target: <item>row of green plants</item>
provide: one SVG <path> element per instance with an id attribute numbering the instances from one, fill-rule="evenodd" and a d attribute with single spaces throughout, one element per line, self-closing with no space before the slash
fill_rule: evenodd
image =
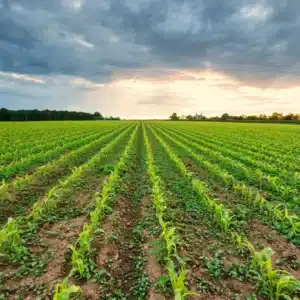
<path id="1" fill-rule="evenodd" d="M 201 152 L 204 155 L 206 155 L 207 160 L 213 161 L 218 163 L 231 174 L 233 174 L 237 179 L 242 181 L 246 181 L 255 186 L 260 190 L 268 191 L 267 199 L 287 202 L 288 207 L 297 210 L 299 207 L 299 193 L 297 189 L 283 184 L 278 177 L 268 176 L 258 169 L 252 169 L 245 165 L 239 162 L 221 154 L 220 152 L 212 150 L 200 145 L 199 142 L 193 142 L 188 136 L 181 133 L 180 135 L 177 135 L 178 139 L 184 143 L 188 143 L 189 146 L 194 149 Z"/>
<path id="2" fill-rule="evenodd" d="M 72 174 L 68 178 L 63 181 L 57 186 L 53 187 L 48 193 L 47 197 L 43 201 L 39 201 L 35 203 L 31 212 L 26 218 L 28 222 L 32 223 L 36 223 L 40 219 L 41 219 L 52 211 L 56 206 L 58 200 L 61 196 L 60 194 L 64 193 L 68 188 L 70 186 L 77 181 L 78 178 L 82 177 L 85 171 L 91 169 L 96 165 L 100 163 L 102 159 L 108 156 L 113 150 L 116 145 L 125 138 L 132 129 L 132 126 L 128 128 L 116 137 L 104 147 L 100 151 L 84 164 L 77 168 L 74 168 Z"/>
<path id="3" fill-rule="evenodd" d="M 10 182 L 4 182 L 4 180 L 0 186 L 0 201 L 8 200 L 9 201 L 14 200 L 14 195 L 17 191 L 22 189 L 28 185 L 33 184 L 33 185 L 42 177 L 47 177 L 47 174 L 52 173 L 56 169 L 60 167 L 63 168 L 68 169 L 73 166 L 73 162 L 79 161 L 81 160 L 77 158 L 88 157 L 93 153 L 93 149 L 98 149 L 99 145 L 101 145 L 107 140 L 109 140 L 123 130 L 125 127 L 120 129 L 110 128 L 94 135 L 72 142 L 68 147 L 72 151 L 60 157 L 56 160 L 50 162 L 37 168 L 32 174 L 27 174 L 21 177 L 18 177 Z"/>
<path id="4" fill-rule="evenodd" d="M 228 140 L 232 140 L 232 139 L 241 144 L 250 145 L 254 145 L 267 155 L 281 155 L 287 159 L 292 158 L 293 155 L 299 158 L 300 153 L 299 149 L 298 126 L 290 126 L 258 124 L 233 124 L 229 125 L 221 124 L 213 126 L 217 124 L 211 124 L 205 128 L 201 126 L 195 126 L 195 123 L 189 127 L 203 132 L 212 136 L 228 138 Z"/>
<path id="5" fill-rule="evenodd" d="M 178 238 L 176 234 L 176 228 L 165 221 L 165 214 L 167 207 L 167 203 L 164 194 L 161 180 L 157 173 L 151 147 L 144 124 L 143 125 L 143 134 L 146 151 L 146 161 L 149 178 L 151 183 L 152 195 L 156 213 L 156 216 L 162 230 L 161 236 L 165 243 L 166 252 L 165 253 L 165 263 L 173 290 L 174 295 L 174 299 L 178 300 L 185 299 L 190 295 L 196 294 L 193 292 L 189 291 L 186 285 L 186 276 L 188 272 L 185 262 L 179 255 L 177 250 Z"/>
<path id="6" fill-rule="evenodd" d="M 7 255 L 12 261 L 17 259 L 16 255 L 19 247 L 23 247 L 21 239 L 16 239 L 19 243 L 17 247 L 9 249 L 3 241 L 8 240 L 14 240 L 15 242 L 15 236 L 20 236 L 24 230 L 32 228 L 32 229 L 36 228 L 41 220 L 46 217 L 57 208 L 57 204 L 64 193 L 68 191 L 68 187 L 73 185 L 83 175 L 86 170 L 93 169 L 94 166 L 98 164 L 113 151 L 114 147 L 124 139 L 132 130 L 132 125 L 116 137 L 104 147 L 100 151 L 84 164 L 79 167 L 74 169 L 71 175 L 54 187 L 49 191 L 46 198 L 41 201 L 37 201 L 28 215 L 24 216 L 20 216 L 15 219 L 8 220 L 16 225 L 13 232 L 7 231 L 8 225 L 7 223 L 0 232 L 0 235 L 3 236 L 2 244 L 0 240 L 0 255 Z"/>
<path id="7" fill-rule="evenodd" d="M 234 150 L 242 152 L 262 163 L 267 162 L 275 168 L 280 169 L 284 169 L 290 171 L 296 171 L 300 169 L 296 163 L 295 165 L 295 155 L 293 154 L 287 155 L 285 151 L 284 154 L 274 150 L 274 144 L 271 150 L 265 151 L 262 149 L 261 145 L 265 143 L 265 140 L 261 134 L 257 138 L 253 138 L 246 143 L 245 135 L 242 131 L 241 135 L 243 140 L 236 140 L 236 135 L 228 134 L 223 131 L 212 134 L 208 134 L 198 129 L 197 131 L 191 130 L 187 128 L 178 128 L 183 131 L 201 139 L 214 144 L 215 145 L 224 146 Z M 281 148 L 283 143 L 280 139 L 277 146 Z M 265 167 L 271 171 L 273 170 L 267 166 Z"/>
<path id="8" fill-rule="evenodd" d="M 58 146 L 62 146 L 69 142 L 74 140 L 81 139 L 84 137 L 91 136 L 97 133 L 93 128 L 88 130 L 78 131 L 79 130 L 67 131 L 63 131 L 63 135 L 62 133 L 55 136 L 48 136 L 36 137 L 36 141 L 30 147 L 23 144 L 21 144 L 12 151 L 7 150 L 4 153 L 0 154 L 0 159 L 1 165 L 5 165 L 14 163 L 14 164 L 18 161 L 26 159 L 26 157 L 34 155 L 40 153 L 48 151 Z M 23 143 L 25 142 L 22 137 L 21 140 Z"/>
<path id="9" fill-rule="evenodd" d="M 102 186 L 101 192 L 97 192 L 94 197 L 92 202 L 95 203 L 95 209 L 91 211 L 89 220 L 84 224 L 83 229 L 78 238 L 75 244 L 70 246 L 72 253 L 72 267 L 67 277 L 60 283 L 56 287 L 56 288 L 53 300 L 61 300 L 70 299 L 71 294 L 82 294 L 82 291 L 79 286 L 71 285 L 68 282 L 70 277 L 74 276 L 76 278 L 85 279 L 89 279 L 95 264 L 92 259 L 92 248 L 91 244 L 96 234 L 101 232 L 100 227 L 101 220 L 112 199 L 115 195 L 115 191 L 118 183 L 126 170 L 128 160 L 132 151 L 134 151 L 134 146 L 136 142 L 136 137 L 139 129 L 139 125 L 137 125 L 134 130 L 117 165 L 106 181 Z"/>
<path id="10" fill-rule="evenodd" d="M 82 128 L 83 130 L 77 127 L 62 128 L 42 129 L 37 127 L 29 129 L 22 127 L 12 129 L 7 127 L 4 132 L 3 129 L 0 132 L 2 142 L 0 146 L 0 156 L 8 154 L 18 154 L 23 151 L 29 151 L 33 148 L 40 146 L 42 142 L 49 142 L 54 139 L 67 137 L 69 135 L 75 135 L 90 131 L 90 128 Z"/>
<path id="11" fill-rule="evenodd" d="M 290 167 L 286 161 L 284 161 L 273 163 L 269 161 L 270 156 L 261 155 L 258 149 L 255 153 L 246 149 L 242 149 L 238 145 L 231 146 L 226 143 L 218 141 L 216 138 L 208 139 L 195 133 L 186 130 L 180 129 L 182 130 L 176 130 L 179 134 L 183 134 L 193 141 L 199 143 L 209 149 L 217 151 L 242 163 L 257 169 L 261 170 L 267 174 L 278 178 L 283 184 L 290 185 L 295 188 L 300 187 L 300 176 L 295 172 L 295 168 L 300 168 L 294 163 Z"/>
<path id="12" fill-rule="evenodd" d="M 199 163 L 204 170 L 208 171 L 209 175 L 212 176 L 222 183 L 224 187 L 233 191 L 238 195 L 242 197 L 250 208 L 255 207 L 265 216 L 268 217 L 268 221 L 272 223 L 278 231 L 282 233 L 291 241 L 298 246 L 300 245 L 300 217 L 290 213 L 284 204 L 274 204 L 268 201 L 260 194 L 258 190 L 248 186 L 246 184 L 235 179 L 233 175 L 224 170 L 217 164 L 211 163 L 205 159 L 202 155 L 195 152 L 187 145 L 179 141 L 178 134 L 172 133 L 172 136 L 161 129 L 156 129 L 168 140 L 182 149 L 192 157 L 198 163 Z"/>
<path id="13" fill-rule="evenodd" d="M 47 162 L 60 156 L 64 154 L 68 151 L 73 149 L 78 143 L 78 138 L 77 140 L 75 136 L 73 139 L 70 139 L 69 143 L 63 144 L 62 145 L 58 144 L 53 148 L 45 152 L 40 152 L 30 155 L 12 163 L 11 164 L 0 167 L 0 181 L 6 180 L 5 181 L 9 180 L 13 176 L 15 176 L 23 173 L 35 167 Z M 87 138 L 90 140 L 96 139 L 103 134 L 101 133 L 97 133 Z M 83 140 L 86 140 L 86 136 L 82 136 Z"/>
<path id="14" fill-rule="evenodd" d="M 237 223 L 231 211 L 225 208 L 223 204 L 219 204 L 215 199 L 211 198 L 208 194 L 208 189 L 206 184 L 195 178 L 192 173 L 188 171 L 181 159 L 177 156 L 165 141 L 151 128 L 150 129 L 156 139 L 161 145 L 184 178 L 192 184 L 194 190 L 199 196 L 199 200 L 205 207 L 224 234 L 230 238 L 233 243 L 237 246 L 240 251 L 250 251 L 252 258 L 251 260 L 253 269 L 258 273 L 259 277 L 258 278 L 261 290 L 272 300 L 278 300 L 283 298 L 288 299 L 294 293 L 300 289 L 300 282 L 294 278 L 291 274 L 286 271 L 273 269 L 272 257 L 273 253 L 272 249 L 266 248 L 261 251 L 257 251 L 253 245 L 248 241 L 246 237 L 242 236 L 233 229 Z"/>

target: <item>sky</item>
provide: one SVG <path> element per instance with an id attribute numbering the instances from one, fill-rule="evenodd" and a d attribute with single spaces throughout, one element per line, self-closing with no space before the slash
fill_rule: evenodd
<path id="1" fill-rule="evenodd" d="M 200 113 L 209 116 L 220 115 L 225 112 L 232 114 L 254 114 L 278 112 L 300 112 L 300 0 L 294 0 L 106 0 L 0 0 L 0 107 L 12 109 L 62 109 L 92 112 L 98 111 L 107 116 L 111 115 L 126 118 L 165 118 L 175 111 L 180 115 Z"/>

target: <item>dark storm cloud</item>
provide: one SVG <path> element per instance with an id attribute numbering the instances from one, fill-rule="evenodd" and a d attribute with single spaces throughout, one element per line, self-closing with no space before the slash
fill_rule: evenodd
<path id="1" fill-rule="evenodd" d="M 58 80 L 52 79 L 47 79 L 40 84 L 32 80 L 35 78 L 25 77 L 17 78 L 4 76 L 0 72 L 0 108 L 3 107 L 10 109 L 20 109 L 24 108 L 29 109 L 33 109 L 37 108 L 42 109 L 72 109 L 81 104 L 81 94 L 83 90 L 82 87 L 70 86 L 68 82 L 60 77 Z"/>
<path id="2" fill-rule="evenodd" d="M 198 69 L 210 67 L 248 81 L 297 80 L 300 75 L 299 61 L 300 53 L 300 21 L 298 16 L 300 9 L 300 1 L 296 0 L 283 1 L 279 0 L 252 1 L 230 0 L 185 0 L 171 0 L 167 1 L 155 0 L 59 0 L 0 0 L 0 71 L 39 75 L 58 74 L 83 77 L 91 80 L 108 81 L 115 70 L 132 70 L 150 67 L 169 69 L 180 68 L 193 68 Z"/>

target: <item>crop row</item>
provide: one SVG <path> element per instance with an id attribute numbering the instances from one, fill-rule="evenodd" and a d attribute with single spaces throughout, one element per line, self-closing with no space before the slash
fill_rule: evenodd
<path id="1" fill-rule="evenodd" d="M 187 169 L 182 161 L 174 152 L 166 142 L 157 134 L 153 128 L 150 128 L 150 130 L 169 156 L 170 160 L 174 163 L 184 178 L 191 183 L 195 191 L 199 196 L 199 200 L 210 213 L 220 228 L 240 250 L 247 251 L 252 255 L 252 266 L 260 275 L 261 284 L 268 288 L 268 295 L 270 299 L 280 299 L 280 297 L 288 297 L 289 294 L 294 292 L 300 284 L 292 275 L 285 271 L 273 269 L 272 257 L 273 252 L 270 248 L 266 248 L 260 251 L 257 251 L 252 244 L 248 241 L 246 237 L 239 234 L 234 228 L 236 224 L 231 210 L 225 208 L 223 204 L 219 204 L 215 199 L 209 196 L 208 190 L 206 184 L 195 178 L 191 172 Z"/>
<path id="2" fill-rule="evenodd" d="M 43 198 L 46 192 L 50 190 L 53 186 L 55 184 L 65 176 L 73 172 L 74 168 L 79 166 L 91 157 L 109 141 L 116 136 L 122 131 L 126 129 L 126 127 L 122 127 L 102 134 L 99 138 L 95 140 L 89 137 L 83 140 L 75 141 L 73 150 L 66 155 L 61 156 L 60 158 L 38 168 L 31 174 L 19 177 L 7 184 L 3 183 L 0 187 L 0 204 L 1 210 L 0 219 L 2 224 L 10 216 L 16 215 L 18 206 L 18 211 L 20 214 L 20 209 L 27 211 L 33 202 L 40 198 Z"/>
<path id="3" fill-rule="evenodd" d="M 185 299 L 187 296 L 192 294 L 185 285 L 185 283 L 187 272 L 185 264 L 183 259 L 179 255 L 177 249 L 178 237 L 177 239 L 175 227 L 171 227 L 165 220 L 165 213 L 167 209 L 167 203 L 164 195 L 160 177 L 157 174 L 154 160 L 151 147 L 146 131 L 145 126 L 143 126 L 143 131 L 144 141 L 146 149 L 146 155 L 147 169 L 149 176 L 151 184 L 153 202 L 155 207 L 156 212 L 156 216 L 160 225 L 161 229 L 161 236 L 165 243 L 166 253 L 165 258 L 165 262 L 169 277 L 172 285 L 174 296 L 176 300 Z"/>
<path id="4" fill-rule="evenodd" d="M 87 128 L 69 127 L 71 128 L 56 128 L 42 129 L 36 128 L 33 130 L 19 129 L 13 133 L 8 129 L 7 132 L 1 132 L 2 139 L 2 143 L 0 147 L 0 156 L 7 154 L 7 153 L 16 154 L 23 153 L 19 151 L 30 151 L 36 147 L 38 147 L 41 143 L 45 143 L 50 142 L 54 140 L 67 137 L 71 135 L 77 135 L 83 133 L 91 133 L 97 130 L 87 127 Z"/>
<path id="5" fill-rule="evenodd" d="M 93 201 L 95 204 L 95 209 L 90 212 L 89 219 L 88 221 L 84 223 L 83 228 L 75 244 L 71 245 L 72 257 L 72 267 L 67 277 L 60 283 L 56 286 L 56 290 L 54 295 L 54 299 L 63 299 L 64 295 L 69 295 L 70 293 L 83 294 L 79 286 L 71 285 L 68 284 L 69 278 L 74 276 L 75 278 L 88 279 L 91 277 L 91 273 L 94 268 L 95 263 L 92 259 L 92 249 L 91 245 L 94 238 L 99 232 L 99 229 L 102 217 L 107 207 L 109 202 L 114 194 L 114 191 L 126 167 L 127 161 L 132 151 L 134 151 L 134 145 L 136 141 L 138 126 L 135 126 L 135 128 L 131 135 L 129 140 L 121 157 L 113 172 L 111 173 L 106 182 L 102 185 L 101 192 L 97 192 L 93 197 Z"/>
<path id="6" fill-rule="evenodd" d="M 237 179 L 250 184 L 254 186 L 261 191 L 267 192 L 267 197 L 271 200 L 275 200 L 287 203 L 288 207 L 289 207 L 295 210 L 299 210 L 299 193 L 297 189 L 293 187 L 287 185 L 283 182 L 279 178 L 274 176 L 270 176 L 264 173 L 258 169 L 254 169 L 254 170 L 246 165 L 234 160 L 229 157 L 224 155 L 218 151 L 209 149 L 201 144 L 200 140 L 197 142 L 193 142 L 189 135 L 181 133 L 178 135 L 178 139 L 184 143 L 188 142 L 190 147 L 198 151 L 205 156 L 207 160 L 219 164 L 222 168 L 226 170 Z M 176 132 L 172 130 L 169 132 Z"/>
<path id="7" fill-rule="evenodd" d="M 277 153 L 272 155 L 268 155 L 261 153 L 259 147 L 255 145 L 255 140 L 252 144 L 252 147 L 254 147 L 255 151 L 249 149 L 249 146 L 246 146 L 231 139 L 226 139 L 222 137 L 208 137 L 202 134 L 197 133 L 189 130 L 183 129 L 178 129 L 178 131 L 189 135 L 189 137 L 195 141 L 199 142 L 206 147 L 213 150 L 217 150 L 243 163 L 252 167 L 260 169 L 265 172 L 275 176 L 279 176 L 288 183 L 295 182 L 295 184 L 299 186 L 300 182 L 300 177 L 294 174 L 295 171 L 299 170 L 299 166 L 295 163 L 295 159 L 294 155 L 290 160 L 288 160 Z M 294 175 L 296 178 L 292 179 Z"/>
<path id="8" fill-rule="evenodd" d="M 224 126 L 220 125 L 216 128 L 212 126 L 204 129 L 198 126 L 167 126 L 174 128 L 181 128 L 189 132 L 195 133 L 203 138 L 212 139 L 222 143 L 249 150 L 254 153 L 258 152 L 266 158 L 273 160 L 274 162 L 279 161 L 289 162 L 292 166 L 296 159 L 298 162 L 300 158 L 295 155 L 295 154 L 299 155 L 300 153 L 297 154 L 297 143 L 298 141 L 294 136 L 294 132 L 281 133 L 278 129 L 264 131 L 263 127 L 256 127 L 254 126 L 247 128 L 236 126 L 234 128 L 227 128 Z M 294 137 L 295 141 L 294 146 L 291 142 Z M 276 131 L 276 137 L 274 134 Z"/>
<path id="9" fill-rule="evenodd" d="M 296 245 L 299 245 L 300 241 L 300 218 L 289 212 L 284 203 L 277 204 L 268 201 L 261 195 L 260 191 L 248 185 L 244 182 L 236 180 L 234 176 L 223 169 L 221 165 L 209 162 L 206 157 L 201 154 L 201 152 L 195 153 L 192 148 L 185 143 L 180 142 L 179 135 L 172 133 L 172 136 L 165 131 L 158 129 L 165 138 L 174 144 L 185 150 L 185 152 L 189 155 L 200 165 L 203 170 L 207 171 L 209 175 L 218 180 L 227 189 L 234 191 L 236 194 L 244 199 L 246 204 L 251 208 L 256 207 L 259 212 L 265 216 L 267 216 L 269 221 L 274 224 L 275 228 L 284 235 Z"/>
<path id="10" fill-rule="evenodd" d="M 84 137 L 92 136 L 93 134 L 97 135 L 97 131 L 89 129 L 91 130 L 86 130 L 71 132 L 66 132 L 62 135 L 59 134 L 55 136 L 51 137 L 47 136 L 37 137 L 35 143 L 36 145 L 32 144 L 27 147 L 23 143 L 13 151 L 6 149 L 6 152 L 0 155 L 0 159 L 1 165 L 16 164 L 17 161 L 24 160 L 28 157 L 36 154 L 43 153 L 52 149 L 63 145 L 75 140 L 80 139 Z M 105 131 L 105 128 L 101 129 Z"/>
<path id="11" fill-rule="evenodd" d="M 23 173 L 31 169 L 46 162 L 59 156 L 64 154 L 78 144 L 81 140 L 80 138 L 79 140 L 75 139 L 71 139 L 68 143 L 56 146 L 52 149 L 45 152 L 38 153 L 25 157 L 25 158 L 5 166 L 0 167 L 0 180 L 6 180 L 12 177 Z M 107 130 L 102 131 L 104 132 L 94 134 L 91 136 L 86 137 L 85 135 L 81 136 L 83 141 L 96 139 L 100 136 L 107 131 L 111 131 L 114 130 L 110 128 Z"/>
<path id="12" fill-rule="evenodd" d="M 71 175 L 50 190 L 45 198 L 34 203 L 32 210 L 25 216 L 20 216 L 14 219 L 10 218 L 5 226 L 0 232 L 0 253 L 7 256 L 11 259 L 19 259 L 21 254 L 25 250 L 22 244 L 20 237 L 23 231 L 32 228 L 36 228 L 39 222 L 57 208 L 58 201 L 67 190 L 69 186 L 73 184 L 82 176 L 85 171 L 90 169 L 99 164 L 101 160 L 111 152 L 116 144 L 126 137 L 128 133 L 132 130 L 131 126 L 125 130 L 104 147 L 100 151 L 84 164 L 74 170 Z"/>

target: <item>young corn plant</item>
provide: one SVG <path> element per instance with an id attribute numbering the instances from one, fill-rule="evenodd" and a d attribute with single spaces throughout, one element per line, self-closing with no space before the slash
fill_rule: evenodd
<path id="1" fill-rule="evenodd" d="M 240 252 L 243 253 L 245 249 L 245 241 L 244 237 L 243 237 L 235 232 L 231 231 L 233 232 L 230 232 L 231 236 L 231 240 L 233 244 L 235 244 Z"/>
<path id="2" fill-rule="evenodd" d="M 239 247 L 242 252 L 245 247 L 252 252 L 253 258 L 253 265 L 257 269 L 261 279 L 261 284 L 266 287 L 267 293 L 271 300 L 276 300 L 283 296 L 288 299 L 289 295 L 295 291 L 298 287 L 298 281 L 293 278 L 288 272 L 279 270 L 272 270 L 272 264 L 271 255 L 267 256 L 268 250 L 260 256 L 260 253 L 255 251 L 254 247 L 244 238 L 243 238 L 234 232 L 230 232 L 233 218 L 230 214 L 230 211 L 225 209 L 221 203 L 221 205 L 207 195 L 206 187 L 202 183 L 195 179 L 192 179 L 192 183 L 194 188 L 198 193 L 206 206 L 213 215 L 216 221 L 225 233 L 231 233 L 231 240 Z M 269 205 L 265 199 L 258 194 L 252 193 L 249 192 L 249 188 L 245 185 L 235 185 L 234 189 L 240 193 L 249 200 L 250 197 L 254 197 L 258 207 L 262 211 L 266 209 L 270 211 Z M 168 154 L 171 150 L 165 143 L 161 143 Z M 173 154 L 173 160 L 180 171 L 181 169 Z M 169 137 L 170 141 L 174 139 Z M 183 146 L 184 148 L 188 148 Z"/>
<path id="3" fill-rule="evenodd" d="M 3 180 L 1 185 L 0 186 L 0 201 L 5 200 L 8 198 L 8 184 Z"/>
<path id="4" fill-rule="evenodd" d="M 164 221 L 164 212 L 167 207 L 163 192 L 161 186 L 161 182 L 160 178 L 156 173 L 152 151 L 146 131 L 143 124 L 143 136 L 146 149 L 146 160 L 148 173 L 151 184 L 152 190 L 152 195 L 156 213 L 157 218 L 161 227 L 162 232 L 161 236 L 165 242 L 166 252 L 165 260 L 169 276 L 174 294 L 174 299 L 179 300 L 186 299 L 187 296 L 195 293 L 189 291 L 185 285 L 186 276 L 188 272 L 186 269 L 184 262 L 179 256 L 177 252 L 177 239 L 175 227 L 170 227 L 168 223 Z M 180 271 L 177 271 L 175 266 L 174 259 L 179 267 Z M 188 177 L 190 176 L 189 172 L 185 172 L 184 175 Z M 174 155 L 171 155 L 174 159 L 178 158 Z"/>
<path id="5" fill-rule="evenodd" d="M 90 212 L 90 221 L 93 229 L 95 232 L 98 228 L 100 217 L 102 214 L 102 210 L 98 209 L 94 209 L 96 210 Z"/>
<path id="6" fill-rule="evenodd" d="M 225 209 L 222 214 L 221 218 L 221 222 L 220 224 L 221 228 L 226 235 L 230 233 L 230 230 L 234 223 L 234 216 L 230 214 L 230 211 L 226 209 Z"/>
<path id="7" fill-rule="evenodd" d="M 192 173 L 188 172 L 187 168 L 185 166 L 178 156 L 174 153 L 172 151 L 168 145 L 160 136 L 158 136 L 156 132 L 152 130 L 152 132 L 157 140 L 158 140 L 169 156 L 171 160 L 175 163 L 177 167 L 180 171 L 187 179 L 192 181 L 193 186 L 196 190 L 203 198 L 206 205 L 214 216 L 217 223 L 227 235 L 229 231 L 234 222 L 233 221 L 233 217 L 228 210 L 226 210 L 222 204 L 218 204 L 214 201 L 211 201 L 207 195 L 207 186 L 203 183 L 197 180 L 192 177 Z"/>
<path id="8" fill-rule="evenodd" d="M 52 211 L 56 209 L 58 200 L 61 194 L 65 192 L 71 184 L 76 184 L 78 178 L 80 178 L 85 170 L 91 167 L 97 163 L 110 152 L 117 143 L 130 131 L 132 127 L 128 127 L 127 129 L 120 134 L 114 139 L 110 142 L 104 147 L 102 148 L 98 154 L 94 156 L 83 165 L 79 167 L 72 169 L 72 174 L 66 179 L 62 181 L 56 186 L 49 191 L 45 200 L 40 202 L 40 204 L 35 207 L 35 211 L 27 216 L 27 219 L 32 222 L 36 222 L 37 220 L 46 216 Z M 111 134 L 113 137 L 114 133 Z"/>
<path id="9" fill-rule="evenodd" d="M 96 193 L 95 198 L 96 206 L 95 210 L 90 213 L 90 221 L 92 225 L 93 230 L 96 231 L 98 229 L 101 217 L 110 199 L 114 197 L 116 183 L 120 180 L 120 174 L 124 168 L 130 152 L 134 144 L 138 129 L 138 127 L 136 127 L 133 132 L 127 145 L 119 161 L 119 162 L 114 170 L 110 175 L 108 181 L 104 184 L 100 193 Z"/>
<path id="10" fill-rule="evenodd" d="M 290 217 L 286 219 L 287 223 L 289 223 L 291 226 L 290 237 L 294 237 L 295 236 L 299 237 L 300 229 L 300 222 L 299 220 L 295 221 L 293 218 L 293 216 L 288 216 Z M 296 216 L 294 217 L 298 219 Z"/>
<path id="11" fill-rule="evenodd" d="M 79 237 L 77 241 L 78 245 L 78 247 L 83 255 L 88 254 L 91 252 L 91 243 L 93 239 L 92 233 L 93 235 L 92 226 L 86 223 L 85 222 L 83 229 L 83 230 L 79 235 Z"/>
<path id="12" fill-rule="evenodd" d="M 188 272 L 182 265 L 178 276 L 175 266 L 172 260 L 170 260 L 167 265 L 168 272 L 174 294 L 174 298 L 175 300 L 179 300 L 186 299 L 188 296 L 197 295 L 197 293 L 188 290 L 186 286 L 185 285 L 186 276 Z"/>
<path id="13" fill-rule="evenodd" d="M 35 202 L 33 206 L 31 212 L 25 217 L 27 221 L 33 223 L 37 222 L 37 221 L 39 218 L 41 214 L 42 207 L 42 203 L 40 202 Z"/>
<path id="14" fill-rule="evenodd" d="M 86 256 L 78 250 L 72 245 L 70 246 L 72 253 L 72 268 L 70 272 L 70 276 L 77 275 L 81 278 L 89 279 L 91 276 L 89 263 Z"/>
<path id="15" fill-rule="evenodd" d="M 284 274 L 282 271 L 280 278 L 277 280 L 276 285 L 275 296 L 275 300 L 284 299 L 290 299 L 288 298 L 290 294 L 300 290 L 300 284 L 299 280 L 297 280 L 292 276 L 289 274 Z"/>
<path id="16" fill-rule="evenodd" d="M 262 290 L 268 295 L 269 299 L 273 300 L 286 299 L 291 299 L 290 295 L 300 290 L 300 281 L 295 279 L 292 275 L 288 272 L 284 270 L 274 270 L 271 258 L 274 252 L 271 248 L 265 248 L 261 251 L 256 251 L 253 246 L 247 241 L 246 245 L 250 251 L 253 257 L 252 260 L 252 267 L 257 271 L 260 276 L 261 280 L 260 281 Z"/>
<path id="17" fill-rule="evenodd" d="M 260 211 L 262 213 L 269 217 L 270 221 L 275 224 L 278 231 L 287 233 L 289 229 L 291 234 L 287 234 L 287 237 L 292 240 L 295 245 L 299 245 L 300 242 L 299 219 L 289 213 L 287 209 L 284 209 L 284 218 L 278 209 L 274 209 L 275 205 L 269 202 L 257 191 L 247 185 L 243 182 L 236 181 L 236 179 L 230 174 L 222 169 L 216 164 L 211 163 L 207 161 L 184 144 L 166 134 L 163 130 L 158 130 L 171 141 L 187 151 L 189 154 L 207 170 L 222 182 L 226 188 L 230 188 L 243 198 L 249 206 L 255 205 Z M 256 170 L 254 173 L 257 179 L 259 178 L 258 182 L 264 181 L 268 182 L 270 181 L 278 184 L 278 180 L 271 177 L 266 178 L 260 170 Z M 276 187 L 276 191 L 282 194 L 284 189 L 287 189 L 282 187 Z M 196 190 L 203 195 L 199 187 L 194 182 L 193 184 Z M 247 174 L 253 179 L 252 175 L 248 172 L 247 168 L 243 167 L 245 174 Z M 231 182 L 232 183 L 226 184 L 225 182 L 229 177 Z M 291 198 L 295 190 L 290 189 L 291 193 L 289 197 Z M 211 212 L 213 208 L 210 202 L 208 203 Z M 209 200 L 205 199 L 206 203 Z"/>
<path id="18" fill-rule="evenodd" d="M 134 144 L 138 128 L 137 126 L 133 132 L 127 145 L 116 167 L 102 187 L 102 191 L 95 194 L 94 200 L 96 204 L 94 211 L 90 212 L 90 222 L 84 224 L 83 229 L 79 236 L 75 245 L 71 245 L 72 257 L 72 268 L 70 272 L 69 276 L 77 275 L 81 278 L 90 279 L 92 271 L 94 267 L 94 263 L 90 257 L 92 252 L 91 245 L 94 236 L 97 232 L 99 228 L 100 219 L 106 207 L 107 203 L 114 192 L 116 184 L 120 178 L 120 173 L 126 165 L 126 162 Z"/>
<path id="19" fill-rule="evenodd" d="M 163 223 L 162 230 L 163 230 L 161 235 L 165 241 L 166 244 L 167 256 L 168 261 L 172 256 L 173 254 L 176 255 L 177 255 L 177 237 L 175 231 L 176 230 L 175 227 L 167 227 L 167 222 L 166 224 L 163 220 L 162 223 Z"/>
<path id="20" fill-rule="evenodd" d="M 79 287 L 75 285 L 69 285 L 68 280 L 68 278 L 65 278 L 62 282 L 56 285 L 55 294 L 54 292 L 53 300 L 78 300 L 83 299 L 83 293 L 80 287 Z"/>
<path id="21" fill-rule="evenodd" d="M 278 204 L 272 207 L 271 208 L 272 213 L 270 213 L 274 220 L 274 221 L 278 221 L 283 223 L 287 222 L 288 224 L 290 219 L 291 220 L 290 224 L 292 227 L 293 222 L 297 220 L 293 218 L 296 217 L 300 222 L 300 220 L 298 217 L 289 215 L 289 214 L 288 210 L 284 204 Z"/>
<path id="22" fill-rule="evenodd" d="M 10 218 L 9 218 L 7 223 L 4 228 L 0 231 L 0 256 L 7 256 L 11 259 L 15 260 L 19 260 L 26 252 L 26 248 L 22 245 L 22 241 L 20 236 L 20 232 L 16 219 Z"/>

